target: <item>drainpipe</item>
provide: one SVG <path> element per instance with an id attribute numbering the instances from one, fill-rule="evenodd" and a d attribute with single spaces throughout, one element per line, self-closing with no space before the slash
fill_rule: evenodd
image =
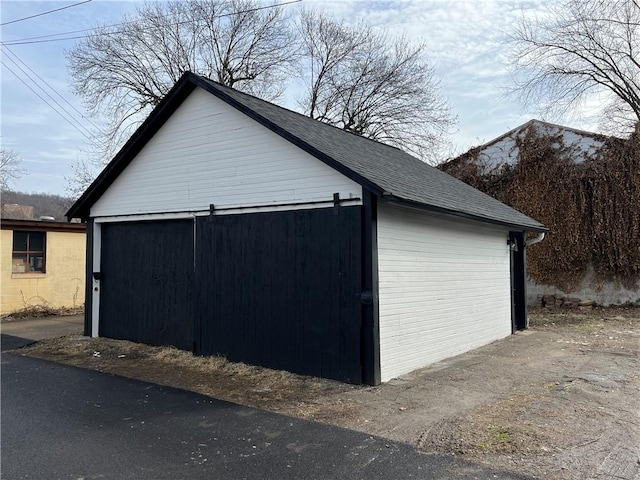
<path id="1" fill-rule="evenodd" d="M 524 247 L 523 258 L 525 273 L 526 271 L 526 248 L 531 246 L 542 241 L 545 237 L 545 232 L 540 232 L 536 237 L 529 239 L 524 240 Z M 524 308 L 525 324 L 524 328 L 527 329 L 529 328 L 529 319 L 527 314 L 526 299 L 526 278 L 524 284 L 524 290 L 525 304 Z"/>
<path id="2" fill-rule="evenodd" d="M 525 244 L 527 247 L 533 245 L 542 241 L 545 237 L 545 232 L 541 232 L 543 233 L 539 233 L 535 238 L 525 240 Z"/>

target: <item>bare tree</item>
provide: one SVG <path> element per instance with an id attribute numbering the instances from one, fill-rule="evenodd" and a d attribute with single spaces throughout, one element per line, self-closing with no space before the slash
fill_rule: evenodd
<path id="1" fill-rule="evenodd" d="M 68 176 L 64 176 L 66 183 L 65 192 L 66 198 L 78 199 L 92 182 L 96 177 L 103 165 L 98 165 L 97 162 L 84 158 L 80 158 L 73 161 L 70 168 L 71 172 Z"/>
<path id="2" fill-rule="evenodd" d="M 413 46 L 404 39 L 388 43 L 384 33 L 377 33 L 365 25 L 349 27 L 322 14 L 307 12 L 303 14 L 296 30 L 279 6 L 260 4 L 255 0 L 173 0 L 168 3 L 147 3 L 118 27 L 100 28 L 75 45 L 67 54 L 69 70 L 75 92 L 81 96 L 90 112 L 105 119 L 105 132 L 97 135 L 97 147 L 88 160 L 78 160 L 68 181 L 68 193 L 75 196 L 85 188 L 97 169 L 102 167 L 144 117 L 164 96 L 186 69 L 267 100 L 276 100 L 287 86 L 298 87 L 302 78 L 308 82 L 309 90 L 303 108 L 309 116 L 360 135 L 401 147 L 432 161 L 453 121 L 448 105 L 438 94 L 438 84 L 433 71 L 424 61 L 424 45 Z M 293 66 L 297 66 L 301 75 L 296 78 Z"/>
<path id="3" fill-rule="evenodd" d="M 8 190 L 10 182 L 21 177 L 25 172 L 21 167 L 21 160 L 19 154 L 12 150 L 4 148 L 0 148 L 0 190 L 4 191 Z"/>
<path id="4" fill-rule="evenodd" d="M 323 13 L 312 11 L 302 11 L 299 22 L 302 49 L 301 77 L 305 79 L 306 93 L 300 104 L 306 114 L 311 117 L 366 137 L 404 149 L 428 161 L 436 162 L 438 152 L 445 142 L 445 135 L 455 120 L 446 101 L 438 93 L 438 83 L 433 70 L 425 61 L 425 45 L 412 45 L 404 38 L 389 40 L 385 32 L 377 32 L 363 23 L 352 27 L 334 20 Z"/>
<path id="5" fill-rule="evenodd" d="M 537 105 L 543 113 L 561 114 L 571 110 L 580 111 L 586 100 L 597 94 L 604 94 L 608 100 L 604 113 L 608 122 L 612 122 L 617 127 L 624 126 L 627 130 L 640 120 L 640 58 L 638 54 L 640 47 L 640 6 L 637 0 L 567 0 L 558 3 L 550 2 L 543 14 L 532 17 L 523 17 L 511 33 L 514 46 L 511 62 L 516 78 L 515 91 L 527 105 Z"/>
<path id="6" fill-rule="evenodd" d="M 103 152 L 101 160 L 106 160 L 139 123 L 152 107 L 156 106 L 185 70 L 189 70 L 215 80 L 225 85 L 255 94 L 268 99 L 275 99 L 280 94 L 287 65 L 292 53 L 292 44 L 283 11 L 280 7 L 261 5 L 255 0 L 174 0 L 167 3 L 146 3 L 117 27 L 99 28 L 76 44 L 67 54 L 68 67 L 75 93 L 80 95 L 90 112 L 107 120 L 99 151 Z"/>

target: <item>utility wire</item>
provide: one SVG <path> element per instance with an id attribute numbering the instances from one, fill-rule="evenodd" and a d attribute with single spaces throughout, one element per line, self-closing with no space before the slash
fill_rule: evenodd
<path id="1" fill-rule="evenodd" d="M 129 21 L 110 25 L 102 27 L 72 31 L 60 33 L 5 41 L 0 43 L 7 45 L 18 45 L 44 43 L 72 40 L 107 35 L 114 35 L 124 32 L 121 30 L 110 32 L 102 32 L 86 35 L 64 36 L 91 31 L 102 30 L 115 27 L 120 27 L 136 23 L 136 21 Z M 279 7 L 300 2 L 303 0 L 291 0 L 282 3 L 264 6 L 246 10 L 219 15 L 218 18 L 226 17 L 246 13 Z M 178 26 L 192 22 L 190 20 L 170 24 L 173 26 Z M 155 27 L 148 27 L 140 30 L 149 30 Z M 51 37 L 62 37 L 60 38 L 49 38 Z"/>
<path id="2" fill-rule="evenodd" d="M 42 86 L 35 82 L 33 80 L 23 68 L 11 57 L 6 58 L 11 61 L 31 82 L 31 83 L 39 88 L 46 97 L 54 103 L 80 127 L 84 131 L 91 137 L 91 132 L 80 122 L 76 119 L 74 115 L 71 113 L 54 98 L 53 98 L 51 94 L 45 90 Z"/>
<path id="3" fill-rule="evenodd" d="M 40 13 L 25 17 L 14 20 L 0 24 L 0 26 L 3 26 L 19 22 L 38 17 L 70 8 L 91 2 L 93 0 L 84 0 L 84 1 L 63 7 Z"/>
<path id="4" fill-rule="evenodd" d="M 66 121 L 75 129 L 81 134 L 89 140 L 92 138 L 84 131 L 80 129 L 77 125 L 72 122 L 52 105 L 43 97 L 27 83 L 23 79 L 23 78 L 14 71 L 2 60 L 0 60 L 0 63 L 21 82 L 30 90 Z"/>
<path id="5" fill-rule="evenodd" d="M 25 38 L 22 39 L 10 40 L 4 43 L 33 41 L 32 40 L 48 39 L 52 37 L 58 37 L 66 35 L 71 35 L 81 33 L 107 29 L 110 28 L 130 25 L 136 23 L 134 19 L 133 21 L 124 22 L 108 25 L 65 32 Z M 103 33 L 96 33 L 90 36 L 108 35 L 112 33 L 105 32 Z M 165 18 L 176 16 L 178 13 L 162 16 Z M 51 39 L 51 41 L 56 41 L 59 39 Z M 224 14 L 223 16 L 227 16 L 232 14 Z M 295 3 L 294 1 L 289 3 Z M 242 11 L 237 13 L 243 13 Z M 179 25 L 180 23 L 175 24 Z M 300 1 L 302 0 L 295 0 Z"/>
<path id="6" fill-rule="evenodd" d="M 6 45 L 1 45 L 10 56 L 9 59 L 20 68 L 20 66 L 16 64 L 16 60 L 26 68 L 63 101 L 85 120 L 98 130 L 101 129 L 87 117 L 53 87 L 27 64 L 14 52 Z M 56 100 L 48 94 L 47 95 L 54 101 Z M 66 114 L 73 115 L 71 114 L 65 110 Z M 40 86 L 44 93 L 45 90 Z M 24 70 L 20 69 L 25 73 Z"/>

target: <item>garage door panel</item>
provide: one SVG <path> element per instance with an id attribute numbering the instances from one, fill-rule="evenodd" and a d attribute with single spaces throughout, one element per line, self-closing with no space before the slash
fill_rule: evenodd
<path id="1" fill-rule="evenodd" d="M 341 207 L 338 212 L 330 208 L 253 214 L 202 217 L 197 219 L 197 278 L 201 288 L 199 300 L 200 349 L 203 354 L 222 354 L 233 360 L 359 383 L 361 379 L 360 340 L 360 310 L 361 258 L 360 207 Z"/>
<path id="2" fill-rule="evenodd" d="M 102 225 L 101 268 L 100 336 L 123 339 L 155 345 L 170 345 L 191 351 L 193 342 L 193 221 L 179 221 L 108 223 Z"/>

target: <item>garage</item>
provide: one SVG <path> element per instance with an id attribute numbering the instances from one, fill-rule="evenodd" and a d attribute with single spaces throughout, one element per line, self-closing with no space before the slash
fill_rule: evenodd
<path id="1" fill-rule="evenodd" d="M 547 231 L 540 223 L 394 147 L 360 137 L 191 73 L 187 71 L 66 215 L 87 222 L 87 296 L 85 333 L 182 348 L 203 355 L 223 355 L 233 360 L 353 383 L 378 384 L 439 360 L 484 345 L 527 326 L 524 293 L 526 234 Z"/>

